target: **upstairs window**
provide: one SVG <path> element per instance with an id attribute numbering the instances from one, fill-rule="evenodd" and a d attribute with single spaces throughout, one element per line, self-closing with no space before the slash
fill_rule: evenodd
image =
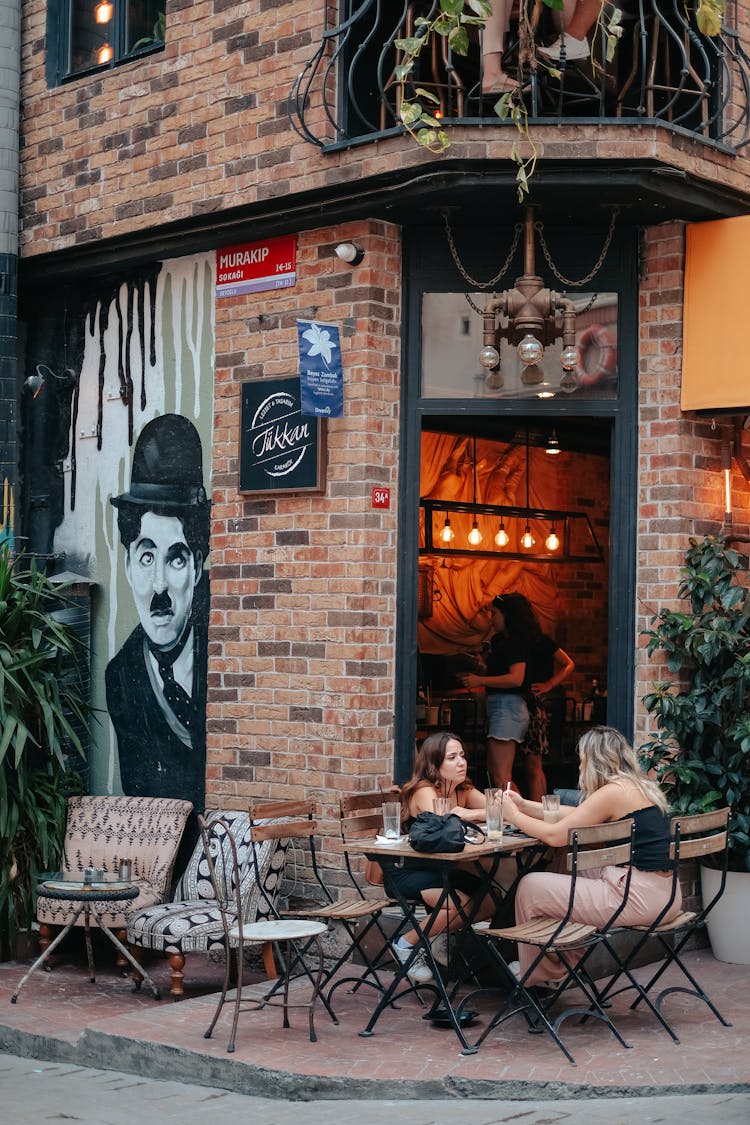
<path id="1" fill-rule="evenodd" d="M 165 0 L 51 0 L 48 11 L 50 19 L 48 42 L 48 65 L 52 63 L 50 76 L 53 81 L 110 66 L 119 62 L 163 47 L 166 27 Z"/>

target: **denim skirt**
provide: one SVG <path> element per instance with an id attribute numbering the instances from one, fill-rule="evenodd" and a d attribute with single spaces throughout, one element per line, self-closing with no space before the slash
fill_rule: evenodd
<path id="1" fill-rule="evenodd" d="M 514 693 L 496 692 L 487 692 L 486 703 L 488 727 L 488 737 L 500 740 L 513 740 L 520 743 L 525 737 L 529 723 L 529 713 L 526 702 L 522 696 Z"/>

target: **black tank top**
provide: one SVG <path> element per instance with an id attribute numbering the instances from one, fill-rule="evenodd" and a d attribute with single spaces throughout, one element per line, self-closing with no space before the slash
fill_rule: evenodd
<path id="1" fill-rule="evenodd" d="M 670 866 L 669 853 L 669 816 L 654 805 L 635 811 L 631 814 L 635 824 L 633 856 L 633 865 L 638 869 L 644 871 L 664 871 Z"/>

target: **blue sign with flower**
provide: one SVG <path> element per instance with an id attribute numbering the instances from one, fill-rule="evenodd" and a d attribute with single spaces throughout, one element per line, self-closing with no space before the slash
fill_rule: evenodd
<path id="1" fill-rule="evenodd" d="M 343 375 L 340 344 L 339 329 L 337 325 L 320 323 L 308 320 L 297 320 L 299 351 L 301 400 L 301 413 L 305 415 L 332 418 L 343 416 Z"/>

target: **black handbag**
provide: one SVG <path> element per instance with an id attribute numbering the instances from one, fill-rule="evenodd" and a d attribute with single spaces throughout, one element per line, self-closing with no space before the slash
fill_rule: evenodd
<path id="1" fill-rule="evenodd" d="M 414 821 L 409 832 L 409 844 L 417 851 L 427 853 L 453 853 L 463 851 L 466 843 L 481 843 L 485 837 L 484 832 L 476 826 L 466 822 L 456 814 L 439 815 L 433 812 L 420 812 Z"/>

